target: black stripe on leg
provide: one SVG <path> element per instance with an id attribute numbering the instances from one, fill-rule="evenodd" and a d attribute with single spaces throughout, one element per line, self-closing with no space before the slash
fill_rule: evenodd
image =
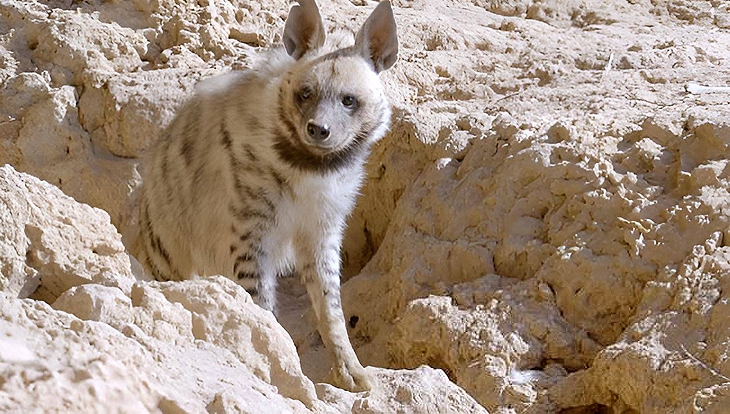
<path id="1" fill-rule="evenodd" d="M 145 227 L 147 231 L 147 238 L 149 241 L 150 246 L 156 253 L 160 255 L 168 266 L 171 267 L 171 261 L 169 255 L 167 251 L 162 244 L 161 240 L 153 230 L 152 225 L 150 218 L 148 209 L 148 205 L 145 205 L 144 213 Z"/>
<path id="2" fill-rule="evenodd" d="M 244 253 L 240 255 L 235 259 L 234 268 L 234 273 L 239 275 L 240 271 L 240 267 L 247 263 L 254 263 L 255 265 L 256 258 L 255 256 L 249 253 Z"/>
<path id="3" fill-rule="evenodd" d="M 149 214 L 149 206 L 146 199 L 142 215 L 143 224 L 146 230 L 144 236 L 145 245 L 149 253 L 155 253 L 153 256 L 148 253 L 146 262 L 150 267 L 151 271 L 155 274 L 154 278 L 157 280 L 183 280 L 178 269 L 173 264 L 167 249 L 164 246 L 161 240 L 155 232 Z M 168 270 L 168 274 L 163 274 L 158 264 L 153 257 L 161 257 L 165 266 Z"/>
<path id="4" fill-rule="evenodd" d="M 256 260 L 255 256 L 249 253 L 245 253 L 241 255 L 240 255 L 236 258 L 236 262 L 251 262 Z"/>
<path id="5" fill-rule="evenodd" d="M 236 275 L 238 280 L 247 279 L 256 279 L 258 278 L 258 274 L 254 272 L 244 271 L 240 271 L 236 273 Z"/>
<path id="6" fill-rule="evenodd" d="M 206 163 L 198 160 L 199 165 L 195 169 L 193 177 L 192 176 L 194 186 L 198 186 L 202 183 L 204 176 L 204 172 L 206 168 Z M 200 191 L 193 191 L 193 202 L 199 198 L 199 194 L 203 193 Z"/>
<path id="7" fill-rule="evenodd" d="M 145 263 L 150 271 L 153 279 L 159 281 L 164 281 L 169 279 L 164 278 L 159 270 L 156 265 L 152 261 L 150 256 L 148 255 L 146 258 Z"/>
<path id="8" fill-rule="evenodd" d="M 165 277 L 158 267 L 153 258 L 154 254 L 154 250 L 152 246 L 152 242 L 146 234 L 142 235 L 143 239 L 143 243 L 146 251 L 144 263 L 147 269 L 154 280 L 161 281 L 169 280 L 169 277 Z"/>
<path id="9" fill-rule="evenodd" d="M 193 139 L 187 133 L 180 148 L 180 152 L 185 162 L 186 166 L 190 166 L 193 160 Z"/>
<path id="10" fill-rule="evenodd" d="M 244 187 L 240 179 L 238 172 L 242 170 L 243 168 L 241 163 L 235 156 L 232 152 L 228 152 L 229 160 L 231 168 L 231 174 L 233 178 L 234 182 L 234 187 L 236 191 L 239 195 L 244 191 Z"/>
<path id="11" fill-rule="evenodd" d="M 246 197 L 250 200 L 255 200 L 258 198 L 258 194 L 253 191 L 251 187 L 247 186 L 241 186 L 239 189 L 239 194 L 242 198 L 246 198 Z"/>

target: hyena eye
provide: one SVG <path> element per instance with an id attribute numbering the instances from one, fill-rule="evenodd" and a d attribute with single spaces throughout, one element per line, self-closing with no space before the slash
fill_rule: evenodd
<path id="1" fill-rule="evenodd" d="M 351 109 L 356 107 L 358 103 L 357 99 L 354 97 L 350 95 L 345 95 L 342 99 L 342 104 L 347 108 Z"/>

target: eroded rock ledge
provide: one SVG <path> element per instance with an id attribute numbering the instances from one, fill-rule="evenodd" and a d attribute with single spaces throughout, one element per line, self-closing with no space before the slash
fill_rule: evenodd
<path id="1" fill-rule="evenodd" d="M 383 75 L 394 111 L 392 131 L 375 149 L 368 165 L 369 177 L 349 226 L 344 252 L 346 271 L 343 300 L 355 347 L 364 363 L 375 366 L 384 388 L 367 395 L 351 394 L 323 384 L 329 365 L 298 285 L 284 280 L 285 306 L 278 321 L 253 305 L 245 291 L 222 279 L 169 284 L 136 280 L 115 226 L 129 237 L 127 201 L 139 183 L 138 162 L 199 79 L 249 65 L 258 48 L 277 45 L 288 6 L 288 1 L 30 1 L 0 0 L 0 166 L 0 198 L 0 412 L 218 412 L 400 412 L 587 413 L 723 413 L 730 402 L 730 258 L 728 226 L 730 210 L 730 94 L 700 92 L 686 85 L 729 86 L 730 15 L 724 2 L 699 0 L 606 1 L 442 0 L 393 1 L 402 46 L 397 65 Z M 326 25 L 348 27 L 367 16 L 374 2 L 320 0 Z"/>

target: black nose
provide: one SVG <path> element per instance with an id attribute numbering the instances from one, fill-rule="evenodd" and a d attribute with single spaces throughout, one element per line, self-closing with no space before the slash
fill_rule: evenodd
<path id="1" fill-rule="evenodd" d="M 321 126 L 316 124 L 312 122 L 308 122 L 307 127 L 307 132 L 310 137 L 316 140 L 324 140 L 329 136 L 330 132 L 328 125 Z"/>

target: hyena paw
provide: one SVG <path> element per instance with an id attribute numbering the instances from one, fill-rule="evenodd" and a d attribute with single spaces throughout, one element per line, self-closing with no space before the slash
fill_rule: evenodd
<path id="1" fill-rule="evenodd" d="M 334 376 L 333 381 L 339 387 L 352 392 L 368 391 L 372 389 L 374 382 L 374 378 L 362 366 L 358 361 L 353 361 L 349 363 L 345 362 L 334 366 L 331 374 Z"/>

